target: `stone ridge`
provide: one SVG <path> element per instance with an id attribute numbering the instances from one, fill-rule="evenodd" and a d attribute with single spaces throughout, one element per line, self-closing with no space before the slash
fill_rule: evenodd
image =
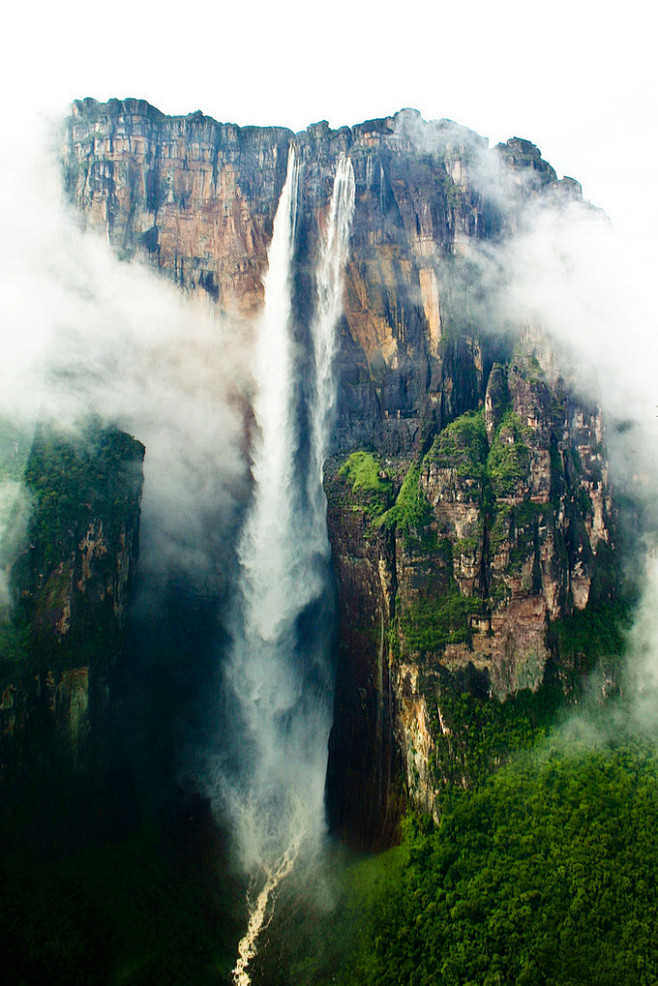
<path id="1" fill-rule="evenodd" d="M 567 692 L 577 669 L 566 667 L 551 631 L 556 623 L 604 601 L 605 569 L 614 560 L 613 506 L 607 474 L 604 427 L 598 410 L 577 402 L 559 373 L 550 343 L 535 325 L 509 325 L 492 300 L 478 260 L 480 245 L 503 245 L 536 201 L 558 208 L 581 194 L 578 182 L 558 178 L 534 144 L 516 137 L 492 150 L 484 138 L 448 120 L 425 122 L 414 109 L 332 131 L 324 120 L 295 135 L 281 128 L 245 128 L 217 123 L 200 113 L 168 118 L 140 100 L 74 103 L 62 151 L 67 192 L 88 227 L 104 232 L 121 257 L 141 256 L 189 292 L 205 292 L 219 314 L 246 323 L 257 316 L 263 303 L 262 277 L 291 142 L 300 156 L 293 310 L 301 354 L 315 303 L 314 277 L 321 234 L 325 228 L 338 155 L 348 154 L 355 176 L 355 206 L 337 351 L 337 412 L 326 484 L 330 537 L 338 590 L 339 649 L 334 728 L 330 743 L 327 791 L 332 826 L 359 846 L 385 845 L 393 839 L 405 803 L 437 814 L 445 785 L 471 783 L 469 723 L 456 721 L 450 702 L 477 698 L 497 710 L 523 692 L 536 696 L 551 677 Z M 370 489 L 348 483 L 352 453 L 372 457 Z"/>
<path id="2" fill-rule="evenodd" d="M 531 143 L 513 138 L 503 151 L 489 149 L 486 139 L 448 120 L 425 122 L 416 110 L 404 109 L 392 116 L 333 131 L 322 121 L 295 136 L 290 130 L 220 124 L 197 111 L 184 117 L 168 117 L 142 100 L 112 100 L 104 105 L 90 99 L 74 102 L 67 126 L 62 155 L 66 189 L 87 226 L 103 232 L 121 257 L 140 255 L 187 290 L 205 292 L 219 311 L 238 319 L 253 319 L 263 304 L 262 282 L 274 215 L 285 176 L 287 149 L 294 140 L 302 160 L 299 196 L 300 257 L 297 306 L 302 323 L 313 298 L 312 266 L 319 234 L 324 226 L 338 153 L 349 153 L 356 177 L 356 204 L 338 359 L 340 371 L 336 448 L 371 442 L 389 450 L 413 448 L 421 439 L 425 420 L 439 425 L 472 406 L 482 389 L 490 348 L 478 327 L 496 317 L 493 313 L 474 310 L 472 247 L 476 242 L 504 236 L 515 223 L 515 204 L 562 184 Z M 492 173 L 500 187 L 492 197 L 489 187 Z M 455 379 L 456 365 L 461 367 L 459 384 Z"/>
<path id="3" fill-rule="evenodd" d="M 330 742 L 328 789 L 334 827 L 360 846 L 386 844 L 404 801 L 438 816 L 445 787 L 471 783 L 469 724 L 452 721 L 451 698 L 462 693 L 493 701 L 498 709 L 521 692 L 539 693 L 548 680 L 559 680 L 565 694 L 574 686 L 579 670 L 566 664 L 556 648 L 550 627 L 567 617 L 609 601 L 609 566 L 614 555 L 613 504 L 605 460 L 603 423 L 598 409 L 578 406 L 561 382 L 552 383 L 538 363 L 532 338 L 528 335 L 508 361 L 492 365 L 482 405 L 439 430 L 422 459 L 396 456 L 369 457 L 369 485 L 356 474 L 355 456 L 329 464 L 326 477 L 329 529 L 339 594 L 339 664 L 334 727 Z"/>

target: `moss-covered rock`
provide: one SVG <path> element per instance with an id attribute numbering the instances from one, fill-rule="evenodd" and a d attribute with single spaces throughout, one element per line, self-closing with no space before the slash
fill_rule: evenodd
<path id="1" fill-rule="evenodd" d="M 0 624 L 0 779 L 1 801 L 0 828 L 9 841 L 27 842 L 37 833 L 45 846 L 63 839 L 80 837 L 87 824 L 81 807 L 98 799 L 99 812 L 109 784 L 115 731 L 111 721 L 111 677 L 124 645 L 128 604 L 137 555 L 144 447 L 123 432 L 92 423 L 77 434 L 62 435 L 46 428 L 38 430 L 26 461 L 22 480 L 31 508 L 26 537 L 8 569 L 10 605 L 4 610 Z"/>

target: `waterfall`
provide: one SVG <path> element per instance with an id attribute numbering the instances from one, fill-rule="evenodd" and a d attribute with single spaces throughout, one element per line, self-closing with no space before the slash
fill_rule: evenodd
<path id="1" fill-rule="evenodd" d="M 302 853 L 310 859 L 318 849 L 325 830 L 324 797 L 328 735 L 331 723 L 330 656 L 320 620 L 308 617 L 329 593 L 329 550 L 322 476 L 335 404 L 334 356 L 336 324 L 341 313 L 342 281 L 354 205 L 354 178 L 351 164 L 344 155 L 339 158 L 325 234 L 322 239 L 316 273 L 316 307 L 309 334 L 312 350 L 312 383 L 309 400 L 309 465 L 300 469 L 299 367 L 293 333 L 292 293 L 299 169 L 295 148 L 290 149 L 285 183 L 278 206 L 268 256 L 264 309 L 258 333 L 255 373 L 257 392 L 253 408 L 258 431 L 253 451 L 254 494 L 238 549 L 240 572 L 233 611 L 232 650 L 227 665 L 227 680 L 239 733 L 232 774 L 223 784 L 222 799 L 233 823 L 242 864 L 253 876 L 248 930 L 241 942 L 233 982 L 250 983 L 247 967 L 255 952 L 258 935 L 270 920 L 278 887 Z"/>
<path id="2" fill-rule="evenodd" d="M 355 181 L 351 161 L 342 153 L 338 160 L 326 236 L 316 273 L 317 301 L 311 332 L 314 355 L 314 375 L 315 391 L 311 414 L 311 463 L 307 479 L 308 494 L 312 509 L 314 530 L 322 534 L 328 550 L 325 521 L 326 509 L 322 484 L 324 467 L 335 408 L 336 389 L 334 375 L 334 361 L 336 346 L 335 328 L 342 311 L 342 273 L 346 259 L 355 202 Z"/>

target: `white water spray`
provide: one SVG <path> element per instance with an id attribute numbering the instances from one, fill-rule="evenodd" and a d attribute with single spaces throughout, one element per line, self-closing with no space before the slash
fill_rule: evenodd
<path id="1" fill-rule="evenodd" d="M 342 274 L 346 259 L 355 203 L 355 180 L 351 160 L 341 153 L 337 165 L 325 242 L 317 270 L 317 304 L 311 331 L 314 355 L 315 392 L 311 416 L 312 443 L 311 447 L 312 459 L 307 479 L 307 487 L 313 515 L 314 531 L 321 533 L 328 549 L 326 531 L 326 507 L 322 486 L 324 462 L 326 458 L 335 408 L 336 388 L 334 374 L 334 363 L 336 348 L 336 325 L 342 312 Z"/>
<path id="2" fill-rule="evenodd" d="M 271 920 L 277 889 L 290 872 L 301 852 L 312 857 L 324 833 L 324 789 L 328 736 L 331 723 L 329 658 L 324 634 L 305 631 L 301 627 L 306 611 L 320 600 L 327 587 L 328 543 L 322 473 L 335 401 L 334 360 L 336 323 L 341 313 L 342 281 L 354 204 L 354 181 L 351 163 L 341 155 L 336 175 L 327 227 L 316 274 L 317 306 L 310 334 L 313 350 L 313 383 L 310 401 L 310 468 L 304 473 L 297 469 L 299 447 L 298 372 L 292 329 L 292 264 L 294 253 L 299 165 L 291 147 L 285 184 L 276 214 L 265 282 L 265 306 L 258 338 L 256 361 L 257 398 L 253 404 L 258 430 L 253 459 L 254 497 L 239 547 L 240 576 L 237 601 L 234 608 L 233 647 L 226 674 L 240 720 L 241 740 L 235 779 L 224 785 L 223 798 L 235 825 L 238 846 L 244 868 L 254 874 L 249 922 L 233 975 L 237 986 L 249 984 L 248 964 L 255 955 L 258 936 Z"/>

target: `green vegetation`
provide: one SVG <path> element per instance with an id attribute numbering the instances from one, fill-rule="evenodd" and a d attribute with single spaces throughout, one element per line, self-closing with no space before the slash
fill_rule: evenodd
<path id="1" fill-rule="evenodd" d="M 424 527 L 411 533 L 407 533 L 404 537 L 404 543 L 406 551 L 411 554 L 422 554 L 428 559 L 440 557 L 452 559 L 452 548 L 449 540 L 444 538 L 439 539 L 436 531 L 428 527 Z"/>
<path id="2" fill-rule="evenodd" d="M 444 784 L 443 799 L 460 789 L 465 776 L 472 785 L 481 783 L 510 759 L 514 753 L 532 748 L 545 738 L 565 702 L 564 694 L 558 687 L 545 684 L 535 693 L 526 688 L 502 701 L 488 695 L 488 680 L 474 669 L 467 669 L 458 682 L 453 679 L 444 681 L 439 694 L 426 693 L 426 701 L 437 748 L 433 756 L 437 785 Z M 447 735 L 441 730 L 438 719 L 439 705 L 443 722 L 451 732 Z"/>
<path id="3" fill-rule="evenodd" d="M 0 684 L 7 680 L 7 676 L 11 677 L 15 669 L 23 670 L 29 642 L 29 627 L 22 623 L 0 622 Z"/>
<path id="4" fill-rule="evenodd" d="M 488 447 L 482 411 L 471 411 L 462 415 L 444 428 L 435 438 L 426 458 L 441 468 L 453 468 L 458 476 L 465 478 L 472 478 L 481 482 L 485 479 Z"/>
<path id="5" fill-rule="evenodd" d="M 354 490 L 361 489 L 385 493 L 390 487 L 390 481 L 380 478 L 381 467 L 372 455 L 365 451 L 353 452 L 339 470 L 338 475 L 342 478 L 351 483 Z"/>
<path id="6" fill-rule="evenodd" d="M 352 492 L 365 494 L 365 507 L 374 518 L 380 516 L 387 508 L 390 502 L 391 494 L 391 483 L 389 479 L 382 477 L 383 470 L 381 466 L 371 454 L 361 449 L 351 454 L 338 471 L 338 476 L 351 486 Z"/>
<path id="7" fill-rule="evenodd" d="M 437 650 L 449 643 L 462 643 L 467 641 L 470 635 L 469 616 L 480 611 L 483 603 L 480 599 L 461 595 L 456 585 L 452 585 L 447 593 L 429 598 L 421 599 L 402 611 L 400 618 L 400 624 L 408 650 L 425 652 Z"/>
<path id="8" fill-rule="evenodd" d="M 582 708 L 586 692 L 582 677 L 602 662 L 612 679 L 625 647 L 625 636 L 632 619 L 632 603 L 629 599 L 589 607 L 551 625 L 548 640 L 560 655 L 559 679 L 550 665 L 542 687 L 535 692 L 525 688 L 501 701 L 489 694 L 489 677 L 471 665 L 454 675 L 446 672 L 438 684 L 431 678 L 422 688 L 436 746 L 431 758 L 437 788 L 444 788 L 442 799 L 461 786 L 464 777 L 471 784 L 479 784 L 506 763 L 514 752 L 532 748 L 547 736 L 553 726 L 575 706 Z M 456 605 L 441 610 L 442 604 L 456 597 L 449 595 L 434 601 L 411 609 L 400 618 L 407 646 L 422 651 L 435 649 L 446 643 L 467 641 L 469 632 L 468 621 L 482 601 L 457 596 Z M 442 721 L 450 732 L 444 733 L 439 722 L 439 707 Z"/>
<path id="9" fill-rule="evenodd" d="M 490 551 L 494 554 L 504 543 L 509 537 L 512 509 L 510 505 L 506 504 L 498 504 L 495 511 L 489 533 L 489 541 Z"/>
<path id="10" fill-rule="evenodd" d="M 395 527 L 403 534 L 408 534 L 411 529 L 417 529 L 429 524 L 432 516 L 431 508 L 420 486 L 421 464 L 415 461 L 410 467 L 406 475 L 395 503 L 380 519 L 379 524 L 388 529 Z"/>
<path id="11" fill-rule="evenodd" d="M 81 435 L 63 436 L 44 429 L 36 434 L 28 456 L 20 435 L 5 431 L 3 466 L 19 457 L 24 466 L 24 485 L 33 508 L 25 542 L 31 546 L 12 559 L 11 592 L 17 603 L 10 617 L 5 614 L 0 626 L 0 683 L 16 680 L 16 673 L 26 669 L 32 656 L 53 670 L 59 667 L 80 665 L 112 656 L 117 650 L 119 629 L 109 597 L 102 603 L 80 607 L 64 644 L 48 629 L 53 622 L 47 617 L 40 623 L 34 619 L 37 610 L 46 614 L 63 611 L 71 589 L 71 563 L 90 524 L 103 525 L 104 544 L 117 546 L 122 528 L 136 520 L 141 484 L 142 445 L 125 433 L 91 423 Z M 106 565 L 108 578 L 116 575 L 116 554 L 110 550 L 105 557 L 98 557 L 94 565 L 99 572 Z"/>
<path id="12" fill-rule="evenodd" d="M 581 670 L 592 670 L 596 663 L 602 659 L 618 659 L 624 652 L 626 635 L 632 623 L 632 599 L 623 598 L 612 602 L 603 602 L 597 606 L 589 606 L 581 611 L 577 610 L 570 616 L 552 623 L 550 627 L 550 638 L 557 648 L 564 664 L 577 664 Z"/>
<path id="13" fill-rule="evenodd" d="M 591 498 L 585 489 L 579 488 L 574 497 L 574 501 L 580 512 L 583 516 L 592 516 L 593 512 L 593 506 Z"/>
<path id="14" fill-rule="evenodd" d="M 139 442 L 117 429 L 102 429 L 90 427 L 79 439 L 67 438 L 45 431 L 40 433 L 35 439 L 25 472 L 25 482 L 36 498 L 34 518 L 30 539 L 36 546 L 44 570 L 71 552 L 72 540 L 82 536 L 92 518 L 102 518 L 107 537 L 117 536 L 121 524 L 136 504 L 141 486 L 141 467 L 143 448 Z"/>
<path id="15" fill-rule="evenodd" d="M 648 986 L 658 981 L 658 830 L 654 822 L 658 808 L 658 760 L 655 751 L 635 747 L 593 750 L 578 746 L 566 748 L 556 740 L 543 754 L 521 755 L 479 789 L 462 793 L 445 813 L 438 831 L 428 824 L 412 823 L 407 827 L 404 847 L 408 852 L 400 875 L 393 881 L 364 890 L 360 940 L 353 956 L 332 981 L 348 986 L 471 986 L 536 986 Z"/>
<path id="16" fill-rule="evenodd" d="M 516 491 L 517 483 L 527 478 L 529 465 L 529 450 L 524 443 L 528 430 L 521 422 L 518 416 L 509 410 L 503 418 L 492 442 L 487 461 L 487 473 L 493 494 L 497 497 L 512 496 Z"/>

